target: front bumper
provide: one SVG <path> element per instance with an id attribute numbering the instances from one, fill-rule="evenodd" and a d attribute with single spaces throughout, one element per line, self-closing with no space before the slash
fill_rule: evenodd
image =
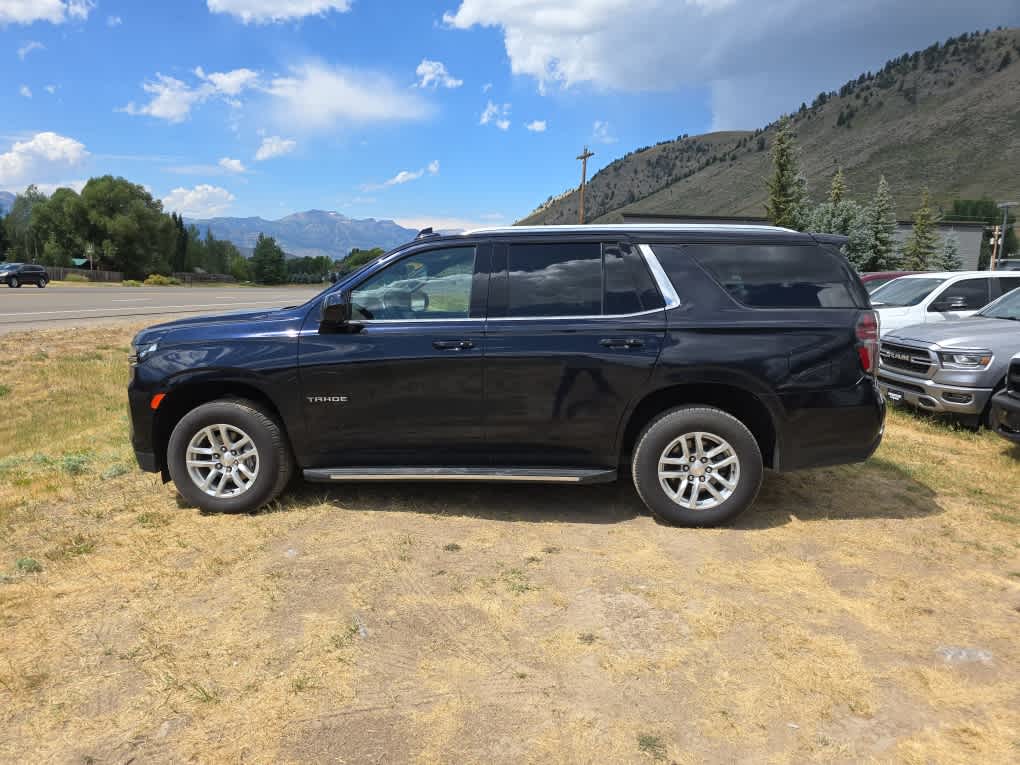
<path id="1" fill-rule="evenodd" d="M 932 413 L 963 415 L 979 415 L 984 412 L 992 393 L 992 389 L 946 385 L 935 381 L 891 371 L 887 368 L 880 368 L 878 372 L 878 384 L 887 400 L 892 404 L 903 403 Z"/>
<path id="2" fill-rule="evenodd" d="M 1020 443 L 1020 399 L 1014 397 L 1005 392 L 1000 392 L 992 398 L 993 413 L 992 418 L 996 432 L 1002 437 L 1014 442 Z"/>

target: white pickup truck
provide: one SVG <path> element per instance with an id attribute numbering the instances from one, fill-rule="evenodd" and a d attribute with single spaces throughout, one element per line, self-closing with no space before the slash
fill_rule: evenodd
<path id="1" fill-rule="evenodd" d="M 974 271 L 970 272 L 937 272 L 913 274 L 898 278 L 884 285 L 871 294 L 872 305 L 879 313 L 881 335 L 911 325 L 965 318 L 973 315 L 990 302 L 1020 286 L 1020 273 L 1004 271 Z"/>

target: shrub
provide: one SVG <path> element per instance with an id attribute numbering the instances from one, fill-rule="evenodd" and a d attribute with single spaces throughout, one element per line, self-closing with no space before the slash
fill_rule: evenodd
<path id="1" fill-rule="evenodd" d="M 176 286 L 181 284 L 180 280 L 173 277 L 169 277 L 158 274 L 150 274 L 144 281 L 144 285 L 157 286 Z"/>
<path id="2" fill-rule="evenodd" d="M 42 566 L 35 559 L 28 557 L 16 559 L 16 568 L 23 573 L 38 573 L 42 571 Z"/>
<path id="3" fill-rule="evenodd" d="M 137 280 L 129 279 L 122 281 L 122 286 L 133 287 L 139 287 L 143 283 Z"/>
<path id="4" fill-rule="evenodd" d="M 87 277 L 81 274 L 71 273 L 65 275 L 63 281 L 72 282 L 79 282 L 83 283 L 91 281 Z"/>

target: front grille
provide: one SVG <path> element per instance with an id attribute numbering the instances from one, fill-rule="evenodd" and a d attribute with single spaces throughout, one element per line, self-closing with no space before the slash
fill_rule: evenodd
<path id="1" fill-rule="evenodd" d="M 915 376 L 928 377 L 933 370 L 936 361 L 930 351 L 923 349 L 895 343 L 882 342 L 879 355 L 881 366 Z"/>

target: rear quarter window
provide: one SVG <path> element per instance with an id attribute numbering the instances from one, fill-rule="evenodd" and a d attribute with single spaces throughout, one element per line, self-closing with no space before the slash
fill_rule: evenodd
<path id="1" fill-rule="evenodd" d="M 687 255 L 692 258 L 716 280 L 732 298 L 744 305 L 757 308 L 858 308 L 849 275 L 840 258 L 821 247 L 812 245 L 720 244 L 716 245 L 690 245 L 683 248 Z M 683 285 L 674 284 L 679 292 Z"/>

